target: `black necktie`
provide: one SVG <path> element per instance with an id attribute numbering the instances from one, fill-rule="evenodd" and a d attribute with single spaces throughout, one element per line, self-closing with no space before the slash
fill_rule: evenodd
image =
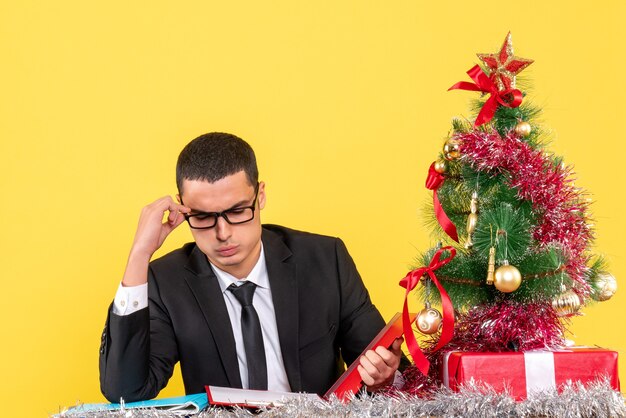
<path id="1" fill-rule="evenodd" d="M 242 334 L 247 361 L 248 375 L 248 383 L 249 389 L 267 390 L 267 370 L 263 339 L 259 318 L 255 309 L 252 304 L 256 285 L 251 282 L 246 282 L 239 286 L 232 284 L 227 289 L 232 292 L 242 306 L 241 321 Z"/>

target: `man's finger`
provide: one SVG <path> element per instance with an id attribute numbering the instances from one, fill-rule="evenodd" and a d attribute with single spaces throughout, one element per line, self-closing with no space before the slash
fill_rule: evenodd
<path id="1" fill-rule="evenodd" d="M 361 356 L 360 361 L 361 366 L 363 366 L 363 367 L 367 373 L 375 379 L 380 373 L 380 371 L 372 361 L 367 357 L 367 352 L 365 356 Z"/>
<path id="2" fill-rule="evenodd" d="M 173 209 L 175 210 L 170 210 L 168 216 L 168 222 L 175 224 L 178 219 L 183 218 L 184 220 L 184 213 L 188 213 L 178 209 Z"/>
<path id="3" fill-rule="evenodd" d="M 380 346 L 375 349 L 375 351 L 385 364 L 386 366 L 391 367 L 396 367 L 399 363 L 399 359 L 400 355 L 381 346 Z"/>
<path id="4" fill-rule="evenodd" d="M 177 222 L 180 216 L 185 213 L 190 213 L 191 209 L 185 206 L 175 202 L 169 195 L 161 199 L 161 209 L 164 212 L 169 211 L 167 218 L 167 221 L 169 224 L 178 226 L 182 222 Z"/>
<path id="5" fill-rule="evenodd" d="M 172 230 L 173 229 L 177 227 L 185 221 L 185 218 L 183 214 L 177 211 L 173 219 L 170 221 L 169 217 L 168 219 L 168 223 L 172 226 Z"/>
<path id="6" fill-rule="evenodd" d="M 357 369 L 360 375 L 361 379 L 366 386 L 370 386 L 374 385 L 375 381 L 361 364 L 357 368 Z"/>
<path id="7" fill-rule="evenodd" d="M 188 207 L 184 205 L 176 203 L 176 207 L 179 212 L 183 213 L 187 213 L 191 212 L 191 209 Z"/>
<path id="8" fill-rule="evenodd" d="M 164 196 L 158 199 L 148 206 L 155 207 L 164 212 L 168 210 L 171 211 L 179 211 L 185 213 L 191 212 L 189 208 L 181 204 L 176 202 L 171 196 Z"/>
<path id="9" fill-rule="evenodd" d="M 170 197 L 168 203 L 166 210 L 170 210 L 168 211 L 173 212 L 190 213 L 191 209 L 183 205 L 174 202 Z"/>
<path id="10" fill-rule="evenodd" d="M 162 225 L 163 229 L 167 232 L 165 233 L 168 234 L 182 224 L 185 220 L 184 216 L 181 213 L 177 212 L 174 215 L 173 211 L 168 217 L 168 218 Z"/>
<path id="11" fill-rule="evenodd" d="M 170 211 L 167 218 L 167 222 L 171 224 L 175 224 L 176 220 L 177 220 L 180 213 L 177 211 Z"/>
<path id="12" fill-rule="evenodd" d="M 387 369 L 390 367 L 386 362 L 384 358 L 376 351 L 372 350 L 368 350 L 365 354 L 367 358 L 377 369 L 379 373 L 383 373 Z M 377 347 L 383 350 L 387 351 L 391 358 L 393 358 L 393 355 L 385 349 L 381 347 Z"/>
<path id="13" fill-rule="evenodd" d="M 402 336 L 395 339 L 390 348 L 391 351 L 395 354 L 399 356 L 401 356 L 402 352 L 401 347 L 402 349 L 402 344 L 404 343 L 404 339 Z"/>

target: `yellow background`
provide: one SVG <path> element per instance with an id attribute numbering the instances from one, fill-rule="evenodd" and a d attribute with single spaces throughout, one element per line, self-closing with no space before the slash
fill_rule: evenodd
<path id="1" fill-rule="evenodd" d="M 419 210 L 431 195 L 422 187 L 427 169 L 439 151 L 453 116 L 468 115 L 468 104 L 476 93 L 445 91 L 454 82 L 467 79 L 465 73 L 476 61 L 476 52 L 496 52 L 509 29 L 518 55 L 536 60 L 524 73 L 535 82 L 528 98 L 544 108 L 544 123 L 554 131 L 553 149 L 576 167 L 578 185 L 591 191 L 597 230 L 596 250 L 607 255 L 617 280 L 626 278 L 624 195 L 626 176 L 624 157 L 625 2 L 526 1 L 515 3 L 417 1 L 116 1 L 19 1 L 0 4 L 0 166 L 2 225 L 0 235 L 2 298 L 0 304 L 2 416 L 44 416 L 79 401 L 102 401 L 98 381 L 98 349 L 105 313 L 120 280 L 141 207 L 161 196 L 175 193 L 174 166 L 179 150 L 196 135 L 215 130 L 235 133 L 250 142 L 257 152 L 262 179 L 267 182 L 268 203 L 262 220 L 344 238 L 376 302 L 386 319 L 401 308 L 403 293 L 397 284 L 418 252 L 431 244 Z M 587 309 L 571 326 L 576 343 L 610 347 L 625 355 L 625 284 L 612 300 Z M 173 233 L 159 255 L 192 239 L 185 225 Z M 162 395 L 175 396 L 184 392 L 178 375 Z"/>

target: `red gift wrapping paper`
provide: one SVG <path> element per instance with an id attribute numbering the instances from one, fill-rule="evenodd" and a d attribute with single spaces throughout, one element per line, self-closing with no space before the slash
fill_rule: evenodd
<path id="1" fill-rule="evenodd" d="M 446 353 L 441 372 L 444 385 L 457 392 L 462 384 L 469 383 L 472 379 L 477 383 L 487 384 L 499 392 L 506 391 L 517 400 L 523 400 L 533 392 L 555 389 L 560 390 L 565 383 L 572 382 L 590 383 L 602 379 L 607 379 L 613 389 L 620 391 L 618 371 L 618 352 L 595 348 L 572 348 L 567 350 L 557 351 L 500 352 L 461 352 L 455 351 Z"/>

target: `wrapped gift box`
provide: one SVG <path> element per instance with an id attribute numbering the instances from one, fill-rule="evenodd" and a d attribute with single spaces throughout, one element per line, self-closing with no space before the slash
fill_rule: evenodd
<path id="1" fill-rule="evenodd" d="M 615 390 L 620 390 L 618 371 L 618 354 L 614 351 L 591 348 L 573 348 L 568 350 L 558 351 L 499 352 L 448 352 L 444 358 L 442 376 L 444 385 L 456 392 L 460 386 L 471 381 L 487 384 L 500 392 L 506 389 L 517 400 L 525 399 L 532 392 L 559 389 L 568 382 L 590 383 L 602 379 L 607 379 Z"/>

